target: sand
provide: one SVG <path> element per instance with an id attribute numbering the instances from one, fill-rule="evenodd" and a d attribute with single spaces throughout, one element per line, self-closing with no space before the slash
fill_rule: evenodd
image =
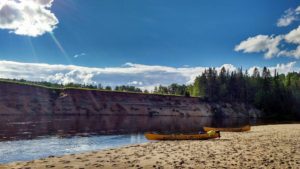
<path id="1" fill-rule="evenodd" d="M 0 165 L 0 169 L 7 168 L 35 168 L 39 169 L 48 168 L 86 168 L 163 168 L 300 168 L 300 124 L 287 124 L 285 125 L 269 125 L 252 127 L 251 132 L 235 133 L 222 133 L 221 139 L 208 140 L 204 141 L 169 141 L 153 142 L 106 150 L 77 154 L 66 155 L 61 157 L 52 157 L 26 162 L 18 162 L 2 165 Z"/>

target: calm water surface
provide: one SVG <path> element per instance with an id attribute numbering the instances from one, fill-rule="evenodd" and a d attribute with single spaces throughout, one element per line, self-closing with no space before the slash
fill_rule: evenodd
<path id="1" fill-rule="evenodd" d="M 47 157 L 51 155 L 58 156 L 66 154 L 83 152 L 118 147 L 131 144 L 143 143 L 148 141 L 144 137 L 143 133 L 151 131 L 164 132 L 198 132 L 204 126 L 229 127 L 236 127 L 245 125 L 250 123 L 249 119 L 216 119 L 204 117 L 183 117 L 161 116 L 154 117 L 138 116 L 0 116 L 0 163 L 6 163 L 16 161 L 25 161 Z"/>
<path id="2" fill-rule="evenodd" d="M 88 151 L 99 150 L 117 147 L 133 144 L 143 143 L 147 141 L 142 134 L 136 134 L 134 135 L 121 135 L 99 136 L 81 137 L 77 136 L 69 138 L 61 138 L 53 136 L 49 137 L 26 140 L 8 141 L 0 142 L 0 163 L 7 163 L 15 161 L 24 161 L 37 159 L 47 157 L 51 155 L 58 156 L 67 154 L 84 152 Z"/>

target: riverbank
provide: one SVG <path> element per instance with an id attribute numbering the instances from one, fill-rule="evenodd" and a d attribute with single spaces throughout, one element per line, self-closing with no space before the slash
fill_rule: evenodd
<path id="1" fill-rule="evenodd" d="M 173 141 L 153 142 L 113 149 L 77 154 L 68 155 L 60 157 L 52 157 L 26 162 L 18 162 L 2 165 L 0 165 L 0 169 L 13 168 L 94 168 L 183 168 L 219 168 L 223 167 L 236 168 L 249 168 L 253 167 L 258 168 L 296 168 L 300 166 L 300 124 L 287 124 L 285 125 L 276 125 L 254 126 L 250 132 L 238 133 L 222 133 L 222 138 L 213 140 L 201 141 Z"/>
<path id="2" fill-rule="evenodd" d="M 240 118 L 247 118 L 251 117 L 256 118 L 262 117 L 263 113 L 252 105 L 238 102 L 210 102 L 203 98 L 197 97 L 190 97 L 171 95 L 150 94 L 112 91 L 107 91 L 91 89 L 69 88 L 51 88 L 34 85 L 10 82 L 0 80 L 0 115 L 23 115 L 27 116 L 56 115 L 74 115 L 87 116 L 100 115 L 123 116 L 147 116 L 149 117 L 156 116 L 205 117 L 217 117 Z"/>

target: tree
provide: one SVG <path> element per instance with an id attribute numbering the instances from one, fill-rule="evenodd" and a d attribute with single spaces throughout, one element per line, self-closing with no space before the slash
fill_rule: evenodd
<path id="1" fill-rule="evenodd" d="M 253 71 L 252 77 L 255 78 L 260 78 L 260 73 L 257 67 L 255 67 Z"/>
<path id="2" fill-rule="evenodd" d="M 106 85 L 105 90 L 111 91 L 113 89 L 109 86 L 107 86 Z"/>

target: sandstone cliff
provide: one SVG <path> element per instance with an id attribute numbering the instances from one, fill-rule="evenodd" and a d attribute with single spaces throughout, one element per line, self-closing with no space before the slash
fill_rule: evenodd
<path id="1" fill-rule="evenodd" d="M 152 116 L 161 115 L 184 116 L 207 116 L 230 117 L 261 117 L 261 112 L 249 105 L 237 103 L 211 103 L 195 97 L 169 96 L 163 95 L 145 94 L 118 92 L 78 89 L 53 89 L 36 86 L 5 82 L 0 82 L 0 114 L 19 115 L 29 114 L 32 115 L 111 115 L 143 115 Z"/>

